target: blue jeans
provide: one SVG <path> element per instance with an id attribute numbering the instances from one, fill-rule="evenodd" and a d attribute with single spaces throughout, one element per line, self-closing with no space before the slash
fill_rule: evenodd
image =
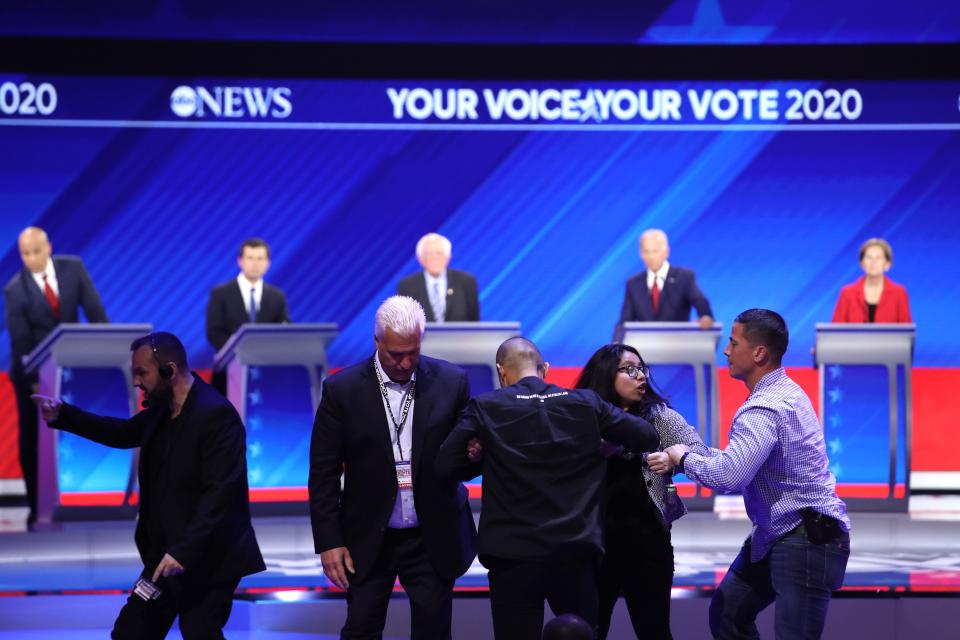
<path id="1" fill-rule="evenodd" d="M 760 611 L 775 602 L 775 633 L 777 640 L 816 639 L 821 636 L 832 591 L 839 589 L 842 584 L 850 551 L 849 533 L 844 533 L 823 545 L 809 542 L 804 526 L 800 526 L 776 542 L 768 554 L 757 563 L 750 562 L 750 538 L 746 541 L 712 598 L 709 617 L 712 634 L 717 640 L 759 639 L 755 620 Z"/>

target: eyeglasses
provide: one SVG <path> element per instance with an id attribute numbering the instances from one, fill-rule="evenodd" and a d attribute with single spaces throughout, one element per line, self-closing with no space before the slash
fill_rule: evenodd
<path id="1" fill-rule="evenodd" d="M 640 367 L 633 365 L 628 365 L 623 367 L 619 367 L 616 371 L 624 373 L 630 378 L 635 380 L 642 377 L 648 380 L 649 376 L 649 369 L 646 367 Z"/>

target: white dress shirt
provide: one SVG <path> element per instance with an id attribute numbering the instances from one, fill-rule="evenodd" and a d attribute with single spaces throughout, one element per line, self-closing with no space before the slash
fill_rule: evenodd
<path id="1" fill-rule="evenodd" d="M 659 289 L 662 294 L 669 269 L 669 262 L 665 261 L 659 270 L 655 271 L 647 270 L 647 282 L 648 290 L 652 291 L 654 282 L 656 280 Z"/>
<path id="2" fill-rule="evenodd" d="M 243 300 L 245 310 L 249 311 L 250 305 L 251 288 L 253 291 L 254 299 L 257 311 L 260 311 L 263 292 L 263 286 L 264 282 L 262 278 L 258 280 L 255 284 L 251 283 L 241 272 L 238 276 L 237 280 Z"/>
<path id="3" fill-rule="evenodd" d="M 402 384 L 391 381 L 381 365 L 379 356 L 376 352 L 374 356 L 375 366 L 378 370 L 385 387 L 389 401 L 389 408 L 381 393 L 381 398 L 386 418 L 387 427 L 395 461 L 406 461 L 412 463 L 413 421 L 414 417 L 415 401 L 411 401 L 410 408 L 400 436 L 400 447 L 397 446 L 397 436 L 393 421 L 390 415 L 392 409 L 394 419 L 399 420 L 406 395 L 416 377 L 416 371 L 407 384 Z M 413 498 L 414 487 L 405 500 L 402 491 L 398 490 L 396 499 L 389 523 L 390 528 L 407 528 L 419 525 Z"/>
<path id="4" fill-rule="evenodd" d="M 30 272 L 33 278 L 42 293 L 45 293 L 44 274 L 47 278 L 47 282 L 59 299 L 59 287 L 52 259 L 48 258 L 44 271 L 37 273 Z"/>

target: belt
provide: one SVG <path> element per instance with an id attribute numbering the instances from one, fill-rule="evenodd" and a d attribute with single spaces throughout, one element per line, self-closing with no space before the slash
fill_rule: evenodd
<path id="1" fill-rule="evenodd" d="M 832 540 L 840 536 L 844 531 L 839 520 L 830 516 L 820 513 L 809 507 L 807 507 L 799 512 L 804 522 L 799 526 L 803 526 L 810 541 L 815 544 L 823 544 Z"/>

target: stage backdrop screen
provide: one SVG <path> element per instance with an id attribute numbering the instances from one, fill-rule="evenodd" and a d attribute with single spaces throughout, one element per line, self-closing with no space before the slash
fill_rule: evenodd
<path id="1" fill-rule="evenodd" d="M 413 248 L 421 234 L 436 230 L 453 241 L 452 265 L 477 276 L 483 320 L 517 320 L 554 365 L 577 367 L 613 335 L 628 278 L 642 269 L 636 242 L 644 228 L 662 227 L 670 236 L 672 264 L 693 268 L 718 320 L 728 325 L 746 307 L 769 307 L 783 313 L 791 329 L 787 365 L 810 365 L 815 323 L 829 321 L 841 287 L 861 276 L 857 249 L 867 237 L 884 237 L 895 249 L 891 278 L 907 287 L 917 331 L 916 365 L 952 368 L 960 361 L 960 344 L 952 324 L 960 314 L 956 291 L 960 275 L 960 119 L 958 82 L 773 81 L 543 82 L 102 77 L 0 74 L 0 233 L 5 240 L 1 266 L 8 279 L 21 267 L 15 241 L 19 230 L 32 223 L 48 229 L 55 252 L 82 255 L 113 322 L 148 322 L 183 337 L 195 367 L 209 367 L 212 353 L 204 334 L 204 311 L 211 286 L 235 277 L 238 246 L 247 236 L 261 236 L 271 243 L 273 263 L 266 279 L 287 291 L 293 321 L 337 322 L 342 332 L 329 349 L 331 366 L 345 366 L 373 353 L 373 311 L 403 276 L 418 270 Z M 9 340 L 2 338 L 0 358 L 8 359 Z"/>
<path id="2" fill-rule="evenodd" d="M 200 40 L 429 43 L 710 44 L 948 43 L 960 40 L 960 5 L 944 0 L 875 0 L 866 7 L 862 3 L 813 0 L 802 2 L 756 2 L 752 0 L 648 0 L 644 2 L 556 0 L 487 0 L 483 3 L 373 0 L 361 2 L 318 2 L 314 0 L 189 0 L 176 0 L 36 2 L 7 0 L 0 7 L 0 36 L 73 36 L 77 37 Z"/>

